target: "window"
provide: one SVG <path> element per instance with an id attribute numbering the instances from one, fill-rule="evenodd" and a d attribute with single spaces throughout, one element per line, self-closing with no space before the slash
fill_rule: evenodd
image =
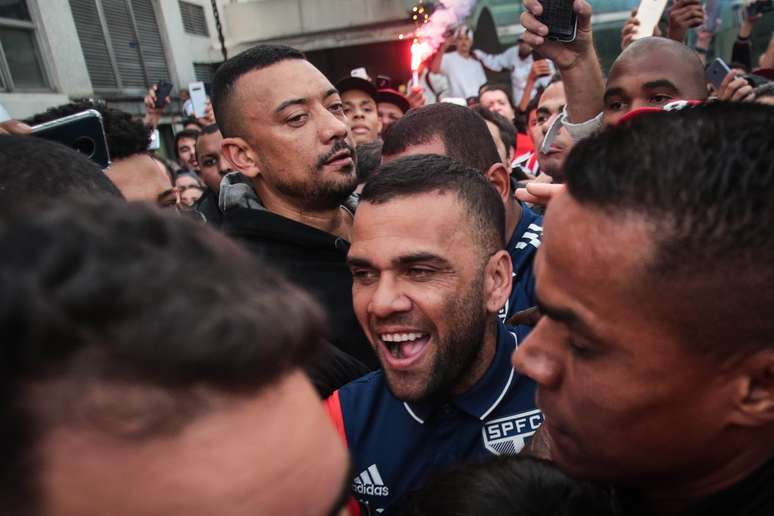
<path id="1" fill-rule="evenodd" d="M 204 9 L 202 6 L 180 0 L 179 4 L 185 32 L 195 35 L 205 36 L 209 36 Z"/>
<path id="2" fill-rule="evenodd" d="M 169 71 L 152 0 L 69 0 L 90 78 L 95 90 L 101 92 L 117 92 L 131 94 L 142 94 L 149 86 L 163 79 L 169 81 Z"/>
<path id="3" fill-rule="evenodd" d="M 195 75 L 197 81 L 201 81 L 205 83 L 211 83 L 218 65 L 219 64 L 199 63 L 193 63 Z"/>
<path id="4" fill-rule="evenodd" d="M 50 90 L 42 65 L 34 26 L 25 0 L 1 0 L 0 5 L 0 90 L 11 91 L 20 90 L 25 91 Z"/>

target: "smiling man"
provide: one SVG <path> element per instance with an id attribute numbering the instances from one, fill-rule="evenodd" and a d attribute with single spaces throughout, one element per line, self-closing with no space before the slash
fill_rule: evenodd
<path id="1" fill-rule="evenodd" d="M 345 261 L 352 225 L 352 213 L 342 206 L 356 186 L 354 145 L 339 92 L 298 50 L 280 45 L 261 45 L 245 51 L 222 64 L 214 78 L 212 101 L 217 123 L 223 136 L 222 151 L 226 160 L 248 180 L 248 185 L 230 175 L 221 182 L 222 229 L 280 268 L 294 281 L 311 292 L 328 311 L 332 342 L 346 352 L 374 367 L 378 364 L 358 325 L 352 308 L 351 279 Z"/>
<path id="2" fill-rule="evenodd" d="M 573 477 L 609 482 L 620 488 L 628 514 L 699 516 L 735 515 L 760 516 L 774 514 L 774 323 L 772 319 L 774 267 L 774 147 L 764 144 L 774 133 L 774 108 L 740 104 L 717 104 L 676 112 L 652 113 L 578 143 L 568 159 L 568 188 L 555 196 L 546 215 L 544 240 L 535 263 L 539 304 L 544 316 L 513 357 L 515 366 L 538 383 L 538 403 L 547 418 L 544 428 L 553 461 Z M 631 149 L 637 149 L 643 159 L 632 160 Z"/>
<path id="3" fill-rule="evenodd" d="M 450 464 L 491 455 L 518 453 L 543 420 L 534 403 L 534 383 L 514 373 L 509 356 L 516 347 L 516 339 L 499 321 L 497 315 L 511 292 L 511 260 L 503 245 L 504 209 L 497 192 L 480 172 L 442 156 L 419 155 L 400 158 L 385 165 L 366 183 L 355 220 L 352 245 L 347 259 L 354 279 L 352 293 L 358 319 L 384 368 L 344 387 L 327 400 L 328 408 L 350 449 L 356 470 L 352 488 L 363 514 L 393 514 L 404 495 L 420 487 L 427 473 Z"/>

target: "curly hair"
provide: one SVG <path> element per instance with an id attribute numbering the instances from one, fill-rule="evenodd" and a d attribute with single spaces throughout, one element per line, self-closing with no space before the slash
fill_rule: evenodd
<path id="1" fill-rule="evenodd" d="M 151 130 L 129 113 L 106 106 L 102 103 L 84 99 L 47 109 L 45 112 L 37 114 L 26 121 L 31 125 L 36 125 L 91 109 L 98 111 L 102 117 L 111 160 L 115 160 L 128 157 L 135 154 L 146 152 L 150 143 Z"/>

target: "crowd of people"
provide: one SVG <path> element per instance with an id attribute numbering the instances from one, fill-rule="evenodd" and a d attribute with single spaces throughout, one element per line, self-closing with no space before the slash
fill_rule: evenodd
<path id="1" fill-rule="evenodd" d="M 579 26 L 574 42 L 548 40 L 539 0 L 525 0 L 518 44 L 498 55 L 475 50 L 472 30 L 457 26 L 404 90 L 373 80 L 364 68 L 332 82 L 295 48 L 259 44 L 224 62 L 215 73 L 205 117 L 189 117 L 174 138 L 173 161 L 148 148 L 164 109 L 154 84 L 147 93 L 143 120 L 94 100 L 79 100 L 0 127 L 0 322 L 3 331 L 0 411 L 4 424 L 0 501 L 7 515 L 28 516 L 456 515 L 774 516 L 774 99 L 774 36 L 767 49 L 752 49 L 749 38 L 760 15 L 744 18 L 723 82 L 709 85 L 705 72 L 709 36 L 704 30 L 689 48 L 686 37 L 706 16 L 697 0 L 675 0 L 652 36 L 636 37 L 639 22 L 634 11 L 621 32 L 621 52 L 605 75 L 594 47 L 590 3 L 573 0 Z M 29 134 L 32 126 L 91 108 L 101 113 L 111 164 L 105 169 L 73 149 Z M 511 84 L 488 83 L 485 72 L 508 69 Z"/>

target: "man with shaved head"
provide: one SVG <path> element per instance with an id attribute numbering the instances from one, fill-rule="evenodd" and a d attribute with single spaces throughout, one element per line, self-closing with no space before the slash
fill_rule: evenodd
<path id="1" fill-rule="evenodd" d="M 544 56 L 554 61 L 560 71 L 567 95 L 567 103 L 562 122 L 567 131 L 577 140 L 596 132 L 604 125 L 614 125 L 627 113 L 637 108 L 661 106 L 675 100 L 705 100 L 707 96 L 703 65 L 697 54 L 686 46 L 671 39 L 651 37 L 641 39 L 628 46 L 618 57 L 613 64 L 605 84 L 592 40 L 591 7 L 585 0 L 574 0 L 573 8 L 578 16 L 577 38 L 571 44 L 547 40 L 548 27 L 536 19 L 544 9 L 538 0 L 525 0 L 521 20 L 526 31 L 522 37 Z"/>

